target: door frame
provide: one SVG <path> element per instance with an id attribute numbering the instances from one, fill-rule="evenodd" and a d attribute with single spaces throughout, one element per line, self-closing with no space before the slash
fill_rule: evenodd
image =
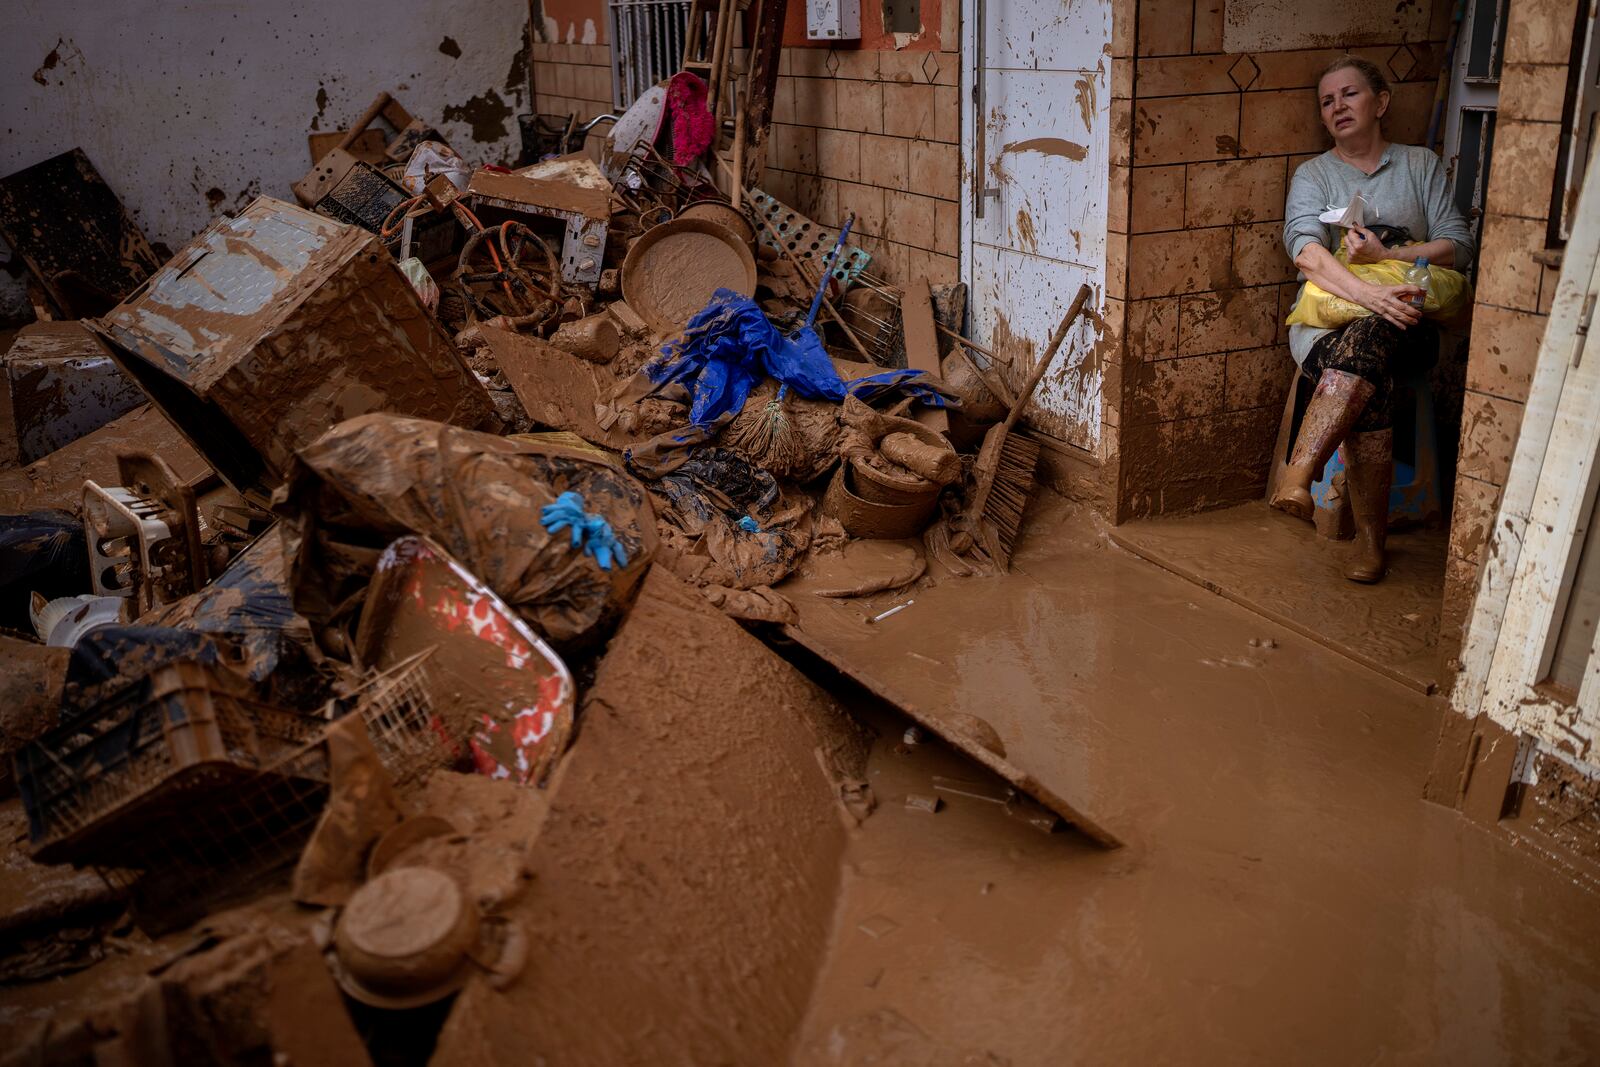
<path id="1" fill-rule="evenodd" d="M 1578 727 L 1600 735 L 1600 629 L 1596 631 L 1583 681 L 1575 702 L 1544 684 L 1582 547 L 1600 484 L 1600 338 L 1589 344 L 1589 324 L 1595 313 L 1600 264 L 1600 168 L 1588 167 L 1573 232 L 1564 255 L 1557 291 L 1541 342 L 1510 469 L 1490 537 L 1461 656 L 1462 669 L 1451 696 L 1455 710 L 1467 716 L 1487 715 L 1496 725 L 1525 739 L 1519 746 L 1525 758 L 1536 748 L 1554 752 L 1561 741 L 1570 745 Z M 1588 763 L 1600 762 L 1600 736 L 1591 739 Z"/>

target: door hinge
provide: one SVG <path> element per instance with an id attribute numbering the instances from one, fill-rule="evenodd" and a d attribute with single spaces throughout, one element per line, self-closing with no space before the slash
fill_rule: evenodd
<path id="1" fill-rule="evenodd" d="M 1579 319 L 1575 327 L 1571 360 L 1571 366 L 1576 369 L 1580 364 L 1594 310 L 1596 304 L 1597 294 L 1592 290 L 1585 295 Z"/>

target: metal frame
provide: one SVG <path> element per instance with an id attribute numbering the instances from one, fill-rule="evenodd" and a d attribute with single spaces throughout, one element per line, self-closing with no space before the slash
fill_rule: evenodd
<path id="1" fill-rule="evenodd" d="M 1569 125 L 1563 132 L 1562 192 L 1554 204 L 1553 230 L 1560 240 L 1569 240 L 1573 231 L 1572 206 L 1576 204 L 1578 191 L 1583 187 L 1586 168 L 1592 155 L 1597 117 L 1600 113 L 1600 45 L 1596 39 L 1596 26 L 1600 13 L 1600 0 L 1588 0 L 1587 34 L 1584 40 Z"/>
<path id="2" fill-rule="evenodd" d="M 613 103 L 620 114 L 649 88 L 679 71 L 688 32 L 692 0 L 606 0 L 610 27 Z"/>
<path id="3" fill-rule="evenodd" d="M 1452 69 L 1442 146 L 1453 197 L 1472 227 L 1476 237 L 1481 237 L 1483 200 L 1492 155 L 1493 129 L 1499 98 L 1500 66 L 1505 17 L 1510 0 L 1470 0 L 1460 31 Z M 1473 188 L 1467 196 L 1457 183 L 1465 176 L 1460 164 L 1462 156 L 1475 146 L 1463 144 L 1467 115 L 1477 116 L 1483 125 L 1488 127 L 1487 136 L 1481 134 L 1472 156 L 1476 161 L 1476 173 L 1471 176 Z M 1489 49 L 1487 55 L 1475 50 L 1486 42 Z M 1487 29 L 1482 25 L 1486 17 L 1493 23 Z"/>

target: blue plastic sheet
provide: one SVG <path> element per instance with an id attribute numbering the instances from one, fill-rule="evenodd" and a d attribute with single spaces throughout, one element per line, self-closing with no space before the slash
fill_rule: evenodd
<path id="1" fill-rule="evenodd" d="M 921 370 L 890 370 L 847 382 L 841 379 L 816 333 L 807 326 L 789 338 L 782 335 L 753 300 L 726 289 L 718 289 L 706 307 L 692 317 L 681 340 L 663 345 L 662 354 L 644 368 L 653 384 L 682 383 L 692 396 L 690 419 L 696 427 L 707 428 L 723 416 L 740 411 L 754 385 L 770 376 L 805 398 L 841 402 L 847 394 L 869 400 L 887 391 L 900 391 L 929 406 L 947 407 L 948 399 Z"/>

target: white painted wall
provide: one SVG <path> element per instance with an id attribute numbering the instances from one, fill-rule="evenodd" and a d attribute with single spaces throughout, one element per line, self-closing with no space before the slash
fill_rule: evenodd
<path id="1" fill-rule="evenodd" d="M 222 210 L 237 209 L 261 193 L 292 201 L 290 185 L 309 169 L 307 132 L 340 128 L 358 115 L 378 92 L 387 88 L 417 117 L 436 124 L 457 149 L 478 162 L 502 162 L 519 150 L 515 113 L 528 110 L 524 49 L 527 0 L 187 0 L 2 0 L 0 15 L 0 175 L 77 146 L 83 148 L 153 241 L 167 242 L 175 252 Z"/>

